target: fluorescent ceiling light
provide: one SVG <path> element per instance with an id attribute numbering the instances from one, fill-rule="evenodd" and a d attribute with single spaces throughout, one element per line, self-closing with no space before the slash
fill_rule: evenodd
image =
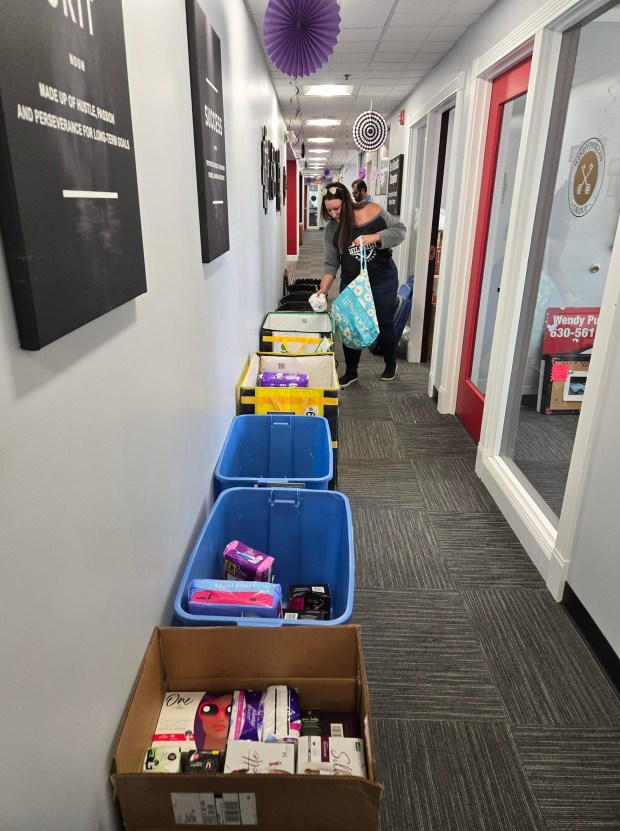
<path id="1" fill-rule="evenodd" d="M 313 118 L 305 121 L 305 125 L 310 126 L 337 126 L 341 124 L 341 120 L 337 119 L 323 118 Z"/>
<path id="2" fill-rule="evenodd" d="M 348 96 L 352 94 L 353 86 L 323 84 L 325 85 L 318 85 L 304 86 L 303 91 L 304 95 L 328 97 L 335 96 Z"/>
<path id="3" fill-rule="evenodd" d="M 312 137 L 306 139 L 306 143 L 319 143 L 323 144 L 328 143 L 333 143 L 335 138 L 325 137 Z"/>

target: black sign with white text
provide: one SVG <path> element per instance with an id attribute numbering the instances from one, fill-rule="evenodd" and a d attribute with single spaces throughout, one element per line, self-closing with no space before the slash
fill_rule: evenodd
<path id="1" fill-rule="evenodd" d="M 222 76 L 220 39 L 208 22 L 197 0 L 186 0 L 188 39 L 196 163 L 202 258 L 202 262 L 210 262 L 229 250 L 229 236 Z"/>
<path id="2" fill-rule="evenodd" d="M 127 73 L 121 0 L 1 0 L 0 23 L 0 219 L 21 347 L 36 350 L 145 292 L 146 282 Z"/>
<path id="3" fill-rule="evenodd" d="M 404 155 L 402 154 L 390 159 L 389 165 L 387 199 L 387 211 L 394 215 L 400 215 L 401 205 L 402 179 L 404 160 Z"/>

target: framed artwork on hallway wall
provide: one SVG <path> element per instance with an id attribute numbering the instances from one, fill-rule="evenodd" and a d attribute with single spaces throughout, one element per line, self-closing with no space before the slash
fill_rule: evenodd
<path id="1" fill-rule="evenodd" d="M 186 0 L 188 43 L 198 198 L 202 261 L 209 263 L 229 250 L 229 232 L 223 95 L 220 39 L 210 24 L 197 0 Z"/>
<path id="2" fill-rule="evenodd" d="M 124 37 L 122 0 L 110 0 L 105 3 L 83 4 L 83 15 L 69 14 L 67 3 L 10 2 L 2 5 L 0 34 L 0 222 L 21 348 L 36 351 L 147 291 Z"/>

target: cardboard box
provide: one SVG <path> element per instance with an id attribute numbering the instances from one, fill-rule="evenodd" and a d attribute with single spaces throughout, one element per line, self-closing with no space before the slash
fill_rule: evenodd
<path id="1" fill-rule="evenodd" d="M 347 625 L 335 627 L 261 627 L 155 628 L 149 644 L 123 720 L 114 756 L 112 780 L 127 831 L 176 831 L 188 825 L 214 827 L 228 823 L 264 831 L 370 831 L 378 831 L 381 785 L 377 783 L 371 732 L 368 689 L 358 626 Z M 165 692 L 176 690 L 203 690 L 226 691 L 237 688 L 264 690 L 275 683 L 298 687 L 301 707 L 357 713 L 365 748 L 367 778 L 340 776 L 210 774 L 202 779 L 195 774 L 142 773 L 143 760 L 157 723 Z"/>

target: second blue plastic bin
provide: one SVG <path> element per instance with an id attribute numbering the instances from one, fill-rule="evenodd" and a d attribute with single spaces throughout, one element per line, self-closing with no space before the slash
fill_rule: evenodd
<path id="1" fill-rule="evenodd" d="M 326 490 L 333 475 L 333 458 L 329 425 L 326 418 L 319 416 L 291 415 L 280 414 L 266 415 L 239 415 L 233 420 L 216 466 L 214 488 L 216 497 L 224 490 L 234 487 L 275 486 L 291 482 L 310 489 Z"/>
<path id="2" fill-rule="evenodd" d="M 347 623 L 352 615 L 354 591 L 354 552 L 351 513 L 347 496 L 338 492 L 305 490 L 290 488 L 231 488 L 223 492 L 217 500 L 192 551 L 175 599 L 176 624 L 194 626 L 217 625 L 303 625 L 320 626 Z M 269 620 L 262 618 L 190 614 L 188 610 L 188 590 L 190 582 L 197 578 L 221 578 L 223 574 L 223 550 L 228 543 L 235 539 L 275 557 L 274 580 L 282 585 L 283 598 L 287 598 L 289 584 L 330 584 L 332 616 L 328 621 L 303 620 Z"/>

